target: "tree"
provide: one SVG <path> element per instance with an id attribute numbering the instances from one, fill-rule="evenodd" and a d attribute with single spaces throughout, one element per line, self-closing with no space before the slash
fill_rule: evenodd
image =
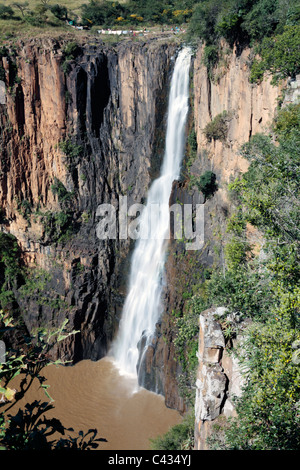
<path id="1" fill-rule="evenodd" d="M 26 0 L 26 2 L 19 2 L 13 3 L 13 6 L 17 8 L 21 11 L 22 16 L 24 19 L 25 13 L 28 9 L 29 4 Z"/>
<path id="2" fill-rule="evenodd" d="M 207 171 L 202 175 L 201 175 L 197 183 L 197 185 L 199 189 L 203 194 L 205 198 L 205 200 L 210 197 L 217 191 L 216 176 L 212 171 Z"/>
<path id="3" fill-rule="evenodd" d="M 68 15 L 68 11 L 66 7 L 58 4 L 56 4 L 52 6 L 51 5 L 50 10 L 54 16 L 61 20 L 66 20 Z"/>
<path id="4" fill-rule="evenodd" d="M 276 84 L 280 79 L 284 79 L 290 77 L 295 78 L 300 72 L 300 25 L 296 25 L 286 26 L 283 33 L 270 38 L 265 38 L 258 50 L 260 57 L 253 62 L 250 79 L 253 82 L 259 80 L 263 77 L 264 72 L 270 72 L 273 77 L 272 84 Z"/>
<path id="5" fill-rule="evenodd" d="M 13 9 L 9 6 L 5 6 L 7 5 L 0 4 L 0 18 L 3 19 L 9 19 L 13 17 L 14 15 L 14 13 Z"/>
<path id="6" fill-rule="evenodd" d="M 230 119 L 230 113 L 228 113 L 225 109 L 223 112 L 219 114 L 210 122 L 206 125 L 203 131 L 205 136 L 208 141 L 209 142 L 217 140 L 225 141 L 227 137 L 228 131 L 228 122 Z"/>
<path id="7" fill-rule="evenodd" d="M 221 11 L 222 7 L 223 0 L 220 1 L 216 0 L 211 0 L 207 2 L 201 2 L 196 5 L 194 12 L 189 24 L 188 32 L 188 36 L 191 40 L 193 38 L 198 38 L 205 41 L 208 44 L 216 43 L 219 37 L 215 28 L 218 16 Z"/>

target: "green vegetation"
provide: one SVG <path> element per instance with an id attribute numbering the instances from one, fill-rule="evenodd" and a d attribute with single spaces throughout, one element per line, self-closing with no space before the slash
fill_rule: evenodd
<path id="1" fill-rule="evenodd" d="M 60 360 L 51 360 L 51 351 L 53 347 L 78 331 L 69 331 L 67 318 L 59 328 L 39 328 L 29 334 L 23 322 L 18 305 L 18 300 L 36 302 L 39 307 L 48 306 L 61 312 L 66 311 L 66 306 L 58 293 L 51 288 L 52 275 L 46 271 L 34 269 L 28 270 L 23 266 L 20 249 L 14 236 L 0 232 L 0 339 L 6 346 L 5 362 L 0 362 L 0 449 L 5 450 L 89 450 L 97 448 L 100 442 L 106 439 L 97 438 L 97 431 L 91 428 L 87 433 L 80 432 L 76 435 L 72 428 L 66 428 L 56 417 L 47 417 L 48 413 L 54 408 L 49 391 L 49 387 L 43 374 L 44 368 L 51 364 L 62 364 Z M 13 415 L 13 411 L 20 400 L 25 398 L 28 391 L 36 381 L 45 394 L 46 402 L 36 401 L 24 405 Z M 15 336 L 17 343 L 10 343 Z M 77 266 L 77 271 L 82 270 L 81 266 Z"/>
<path id="2" fill-rule="evenodd" d="M 10 303 L 14 301 L 14 294 L 13 290 L 17 287 L 19 278 L 20 278 L 22 271 L 19 253 L 19 249 L 16 238 L 10 234 L 6 234 L 0 231 L 0 307 L 5 308 Z"/>
<path id="3" fill-rule="evenodd" d="M 5 6 L 7 5 L 0 4 L 0 18 L 3 19 L 10 19 L 14 16 L 14 12 L 12 8 L 9 6 Z"/>
<path id="4" fill-rule="evenodd" d="M 76 231 L 76 223 L 74 217 L 74 211 L 72 205 L 74 201 L 74 193 L 67 190 L 63 183 L 59 180 L 56 177 L 51 187 L 53 194 L 57 196 L 58 201 L 61 207 L 61 211 L 53 212 L 48 211 L 44 212 L 39 211 L 37 214 L 39 216 L 44 228 L 45 233 L 53 243 L 64 243 L 71 238 Z"/>
<path id="5" fill-rule="evenodd" d="M 81 49 L 77 43 L 73 41 L 71 41 L 66 44 L 62 50 L 64 59 L 62 64 L 62 68 L 65 74 L 67 74 L 70 70 L 70 66 L 72 61 L 73 61 L 80 55 L 81 51 Z M 68 151 L 70 146 L 72 145 L 70 140 L 64 142 L 64 146 L 69 146 L 64 150 Z"/>
<path id="6" fill-rule="evenodd" d="M 218 186 L 216 182 L 216 174 L 209 170 L 199 177 L 192 175 L 190 177 L 190 186 L 196 186 L 198 189 L 204 196 L 205 201 L 213 196 L 218 189 Z"/>
<path id="7" fill-rule="evenodd" d="M 57 19 L 64 21 L 62 20 L 67 20 L 68 14 L 68 10 L 66 6 L 58 5 L 60 4 L 56 4 L 52 6 L 50 6 L 50 10 Z"/>
<path id="8" fill-rule="evenodd" d="M 261 59 L 257 59 L 253 62 L 251 80 L 255 81 L 261 78 L 265 71 L 271 72 L 276 80 L 290 76 L 295 76 L 299 71 L 300 56 L 299 37 L 300 1 L 296 0 L 289 2 L 284 2 L 280 0 L 205 0 L 196 4 L 189 24 L 188 37 L 190 41 L 202 40 L 205 44 L 205 48 L 203 61 L 210 72 L 217 63 L 220 57 L 220 40 L 224 38 L 231 47 L 236 44 L 240 47 L 249 46 L 254 47 L 257 54 L 261 55 Z"/>
<path id="9" fill-rule="evenodd" d="M 230 119 L 230 115 L 227 111 L 223 111 L 223 112 L 219 114 L 210 122 L 206 125 L 203 131 L 204 134 L 209 143 L 213 140 L 219 140 L 224 142 L 226 140 L 228 132 L 228 120 Z"/>
<path id="10" fill-rule="evenodd" d="M 183 316 L 178 314 L 177 324 L 178 332 L 175 343 L 178 359 L 182 365 L 182 373 L 178 380 L 185 400 L 192 406 L 193 384 L 197 364 L 198 322 L 199 314 L 207 308 L 221 306 L 227 308 L 227 315 L 221 320 L 225 338 L 229 339 L 238 333 L 243 320 L 247 320 L 248 326 L 243 326 L 243 344 L 230 350 L 240 362 L 244 382 L 242 396 L 235 399 L 237 417 L 222 421 L 214 426 L 214 431 L 208 442 L 211 449 L 240 450 L 295 450 L 299 448 L 300 348 L 300 291 L 299 287 L 300 271 L 300 232 L 299 223 L 300 217 L 299 194 L 300 164 L 298 148 L 300 144 L 300 104 L 288 106 L 279 110 L 273 124 L 271 136 L 255 135 L 241 149 L 241 155 L 249 161 L 249 170 L 229 185 L 229 191 L 233 212 L 227 223 L 228 240 L 225 246 L 225 270 L 215 267 L 204 279 L 197 292 L 189 301 Z M 158 441 L 157 448 L 182 449 L 177 437 L 177 432 L 171 430 L 162 442 Z M 250 241 L 247 232 L 249 224 L 263 235 Z"/>
<path id="11" fill-rule="evenodd" d="M 41 222 L 44 228 L 45 235 L 48 241 L 55 243 L 63 244 L 67 242 L 73 236 L 76 231 L 76 225 L 74 220 L 73 213 L 70 209 L 66 208 L 60 211 L 54 212 L 49 211 L 43 212 L 39 211 L 36 215 L 40 218 L 40 222 Z"/>
<path id="12" fill-rule="evenodd" d="M 54 195 L 57 195 L 58 199 L 59 202 L 63 205 L 65 205 L 70 202 L 74 194 L 71 192 L 67 191 L 67 190 L 61 181 L 56 178 L 55 177 L 54 182 L 51 186 L 51 189 Z"/>
<path id="13" fill-rule="evenodd" d="M 59 147 L 66 156 L 67 157 L 71 160 L 73 160 L 79 157 L 82 157 L 84 153 L 84 149 L 82 145 L 80 145 L 73 143 L 71 139 L 69 137 L 68 139 L 59 143 Z"/>
<path id="14" fill-rule="evenodd" d="M 288 77 L 295 78 L 300 72 L 300 24 L 297 25 L 285 26 L 283 33 L 270 38 L 266 37 L 256 49 L 260 57 L 254 60 L 251 69 L 250 81 L 255 82 L 261 80 L 263 77 L 264 72 L 269 72 L 273 75 L 272 83 L 275 84 L 281 79 L 288 78 Z"/>
<path id="15" fill-rule="evenodd" d="M 191 412 L 185 416 L 182 423 L 174 426 L 164 435 L 150 440 L 152 450 L 192 450 L 194 447 L 194 414 Z"/>
<path id="16" fill-rule="evenodd" d="M 299 156 L 300 132 L 299 105 L 291 105 L 279 112 L 273 128 L 277 142 L 276 146 L 268 136 L 256 135 L 242 148 L 242 154 L 250 163 L 249 170 L 229 187 L 237 205 L 236 212 L 227 227 L 234 239 L 227 246 L 227 268 L 224 276 L 215 272 L 207 286 L 208 297 L 214 305 L 227 307 L 229 312 L 235 312 L 246 318 L 252 318 L 252 325 L 246 329 L 243 349 L 235 351 L 245 373 L 246 380 L 242 397 L 236 400 L 237 418 L 232 418 L 220 434 L 220 428 L 210 441 L 213 448 L 264 450 L 295 449 L 299 448 L 299 411 L 300 373 L 297 352 L 300 338 L 299 327 L 299 315 L 300 301 L 299 280 L 300 276 L 299 251 L 300 232 L 299 225 Z M 255 256 L 250 247 L 245 232 L 245 223 L 249 223 L 262 232 L 265 242 L 263 259 Z"/>
<path id="17" fill-rule="evenodd" d="M 92 0 L 87 4 L 82 6 L 82 22 L 87 25 L 93 24 L 107 26 L 111 26 L 115 24 L 124 25 L 140 25 L 144 23 L 148 24 L 181 24 L 186 22 L 191 16 L 193 11 L 192 8 L 196 2 L 192 0 L 188 1 L 164 1 L 154 0 L 150 1 L 140 0 L 131 0 L 122 3 L 118 2 L 113 2 L 106 0 L 102 1 L 98 0 Z"/>
<path id="18" fill-rule="evenodd" d="M 186 23 L 192 15 L 195 0 L 183 1 L 185 0 L 161 1 L 123 0 L 118 1 L 108 0 L 72 0 L 68 1 L 62 0 L 57 3 L 43 0 L 31 0 L 23 2 L 14 2 L 14 0 L 6 0 L 6 5 L 0 5 L 0 23 L 4 34 L 14 35 L 15 27 L 24 32 L 37 33 L 41 28 L 45 29 L 71 31 L 65 21 L 69 21 L 74 26 L 79 25 L 87 28 L 96 27 L 118 27 L 126 24 L 131 27 L 138 26 L 172 25 Z"/>
<path id="19" fill-rule="evenodd" d="M 5 6 L 12 9 L 13 15 L 4 19 L 0 17 L 0 39 L 8 40 L 22 36 L 26 37 L 39 35 L 47 30 L 50 34 L 55 35 L 63 31 L 68 32 L 70 29 L 66 23 L 66 19 L 77 21 L 75 20 L 80 17 L 80 7 L 88 0 L 73 0 L 67 1 L 63 0 L 58 2 L 52 1 L 46 2 L 43 0 L 32 0 L 17 2 L 13 0 L 5 0 Z"/>
<path id="20" fill-rule="evenodd" d="M 270 135 L 255 135 L 241 148 L 241 155 L 249 161 L 249 170 L 228 186 L 234 212 L 228 221 L 227 230 L 228 241 L 224 247 L 224 264 L 222 272 L 215 268 L 204 272 L 195 289 L 181 290 L 185 311 L 174 313 L 177 335 L 174 341 L 182 372 L 178 380 L 181 392 L 189 405 L 193 405 L 193 383 L 197 366 L 198 324 L 199 312 L 213 306 L 224 306 L 240 320 L 232 323 L 226 316 L 221 323 L 226 339 L 238 332 L 240 321 L 249 318 L 252 322 L 245 330 L 243 348 L 231 351 L 240 361 L 245 378 L 242 396 L 236 400 L 237 416 L 220 425 L 209 441 L 212 449 L 283 450 L 299 449 L 300 348 L 299 319 L 300 300 L 299 269 L 299 178 L 300 105 L 291 105 L 278 112 Z M 225 40 L 230 47 L 236 46 L 237 53 L 249 45 L 252 49 L 250 82 L 262 81 L 264 74 L 271 74 L 273 83 L 300 73 L 300 4 L 299 0 L 222 0 L 184 1 L 132 0 L 116 2 L 105 0 L 75 1 L 52 4 L 46 0 L 15 3 L 10 0 L 0 4 L 0 26 L 6 39 L 15 31 L 36 31 L 44 27 L 67 31 L 66 20 L 91 28 L 104 27 L 122 28 L 171 25 L 189 22 L 187 40 L 192 43 L 204 42 L 203 62 L 207 68 L 210 79 L 214 78 L 213 71 L 224 53 L 220 43 Z M 44 273 L 35 273 L 25 281 L 16 238 L 0 232 L 0 303 L 3 308 L 15 302 L 15 294 L 38 298 L 41 305 L 48 301 L 61 308 L 60 299 L 50 296 L 48 300 L 42 295 L 48 280 Z M 49 405 L 34 403 L 12 419 L 5 430 L 3 418 L 0 422 L 0 441 L 10 449 L 37 448 L 31 430 L 36 430 L 41 447 L 47 446 L 41 424 L 36 418 L 50 410 Z M 38 212 L 49 241 L 62 243 L 76 231 L 72 208 L 74 194 L 66 189 L 62 182 L 55 180 L 50 188 L 61 206 L 58 212 Z M 16 398 L 9 384 L 13 375 L 34 373 L 40 381 L 40 368 L 46 364 L 44 334 L 39 333 L 34 344 L 43 354 L 37 358 L 33 347 L 11 356 L 7 368 L 0 368 L 1 392 L 6 403 Z M 153 450 L 192 449 L 193 420 L 187 421 L 173 428 L 164 436 L 152 441 Z M 225 111 L 213 119 L 203 130 L 208 142 L 227 139 L 229 113 Z M 216 174 L 208 171 L 199 177 L 190 178 L 207 199 L 217 191 Z M 82 50 L 74 39 L 64 46 L 62 68 L 66 74 Z M 68 138 L 58 145 L 70 162 L 84 156 L 84 148 Z M 196 133 L 192 127 L 188 137 L 189 166 L 197 155 Z M 17 201 L 17 209 L 29 223 L 34 212 L 29 200 Z M 18 80 L 13 50 L 9 56 L 11 71 L 11 88 Z M 262 237 L 250 242 L 247 232 L 249 226 L 260 231 Z M 49 433 L 62 430 L 57 422 L 44 420 Z M 0 49 L 0 79 L 5 79 L 1 58 L 9 54 L 5 48 Z M 3 331 L 12 327 L 11 319 L 2 314 Z M 28 434 L 23 425 L 30 415 L 33 425 Z M 74 268 L 75 275 L 83 272 L 84 267 L 78 263 Z M 87 223 L 88 215 L 83 212 L 82 220 Z M 75 438 L 74 447 L 83 446 Z M 87 177 L 82 173 L 79 177 L 84 181 Z M 57 442 L 52 445 L 58 449 L 61 444 Z M 70 445 L 63 441 L 63 448 Z M 41 385 L 48 391 L 42 379 Z M 95 433 L 91 431 L 92 443 Z"/>
<path id="21" fill-rule="evenodd" d="M 240 51 L 244 46 L 251 46 L 256 57 L 252 62 L 250 81 L 255 82 L 261 80 L 265 72 L 272 74 L 275 82 L 288 76 L 294 77 L 299 71 L 299 37 L 300 1 L 296 0 L 288 2 L 280 0 L 205 0 L 201 1 L 191 0 L 187 1 L 179 0 L 164 1 L 152 0 L 128 0 L 124 1 L 102 0 L 86 0 L 62 1 L 53 4 L 43 0 L 33 0 L 22 2 L 7 1 L 6 5 L 0 3 L 0 24 L 4 35 L 14 37 L 14 30 L 28 32 L 32 35 L 42 28 L 54 31 L 72 31 L 66 23 L 71 22 L 73 26 L 79 25 L 91 30 L 92 34 L 100 27 L 105 28 L 163 27 L 172 25 L 188 25 L 186 37 L 187 42 L 196 43 L 201 40 L 205 45 L 202 61 L 207 67 L 210 78 L 213 78 L 214 67 L 221 61 L 224 53 L 219 42 L 224 39 L 231 48 L 235 43 Z M 71 62 L 75 57 L 66 57 L 62 66 L 67 74 Z M 115 42 L 117 38 L 107 38 Z"/>
<path id="22" fill-rule="evenodd" d="M 182 316 L 178 316 L 176 319 L 176 326 L 177 334 L 174 342 L 176 354 L 176 359 L 180 364 L 182 372 L 177 379 L 179 388 L 180 395 L 184 398 L 186 404 L 191 408 L 195 405 L 195 392 L 193 384 L 196 382 L 196 373 L 198 366 L 198 360 L 197 356 L 199 335 L 199 311 L 205 310 L 209 305 L 204 296 L 192 296 L 192 298 L 188 300 L 185 311 Z M 199 291 L 202 289 L 199 286 Z"/>
<path id="23" fill-rule="evenodd" d="M 200 38 L 208 44 L 216 44 L 222 37 L 232 46 L 236 41 L 240 44 L 254 44 L 261 41 L 266 37 L 270 37 L 274 34 L 280 34 L 286 25 L 296 24 L 300 18 L 300 9 L 299 1 L 283 2 L 279 0 L 222 0 L 218 1 L 214 0 L 205 0 L 196 4 L 189 28 L 189 36 L 192 38 Z"/>

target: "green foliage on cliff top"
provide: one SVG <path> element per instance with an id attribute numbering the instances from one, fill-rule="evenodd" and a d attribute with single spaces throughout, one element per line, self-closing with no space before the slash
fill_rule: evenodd
<path id="1" fill-rule="evenodd" d="M 251 69 L 250 81 L 254 82 L 260 80 L 263 76 L 264 72 L 270 72 L 273 77 L 272 83 L 276 84 L 280 79 L 289 78 L 287 77 L 295 78 L 300 72 L 300 25 L 295 25 L 285 26 L 284 30 L 282 33 L 269 38 L 264 38 L 260 46 L 257 48 L 260 58 L 256 58 L 253 63 Z"/>
<path id="2" fill-rule="evenodd" d="M 231 46 L 235 42 L 242 44 L 253 44 L 258 41 L 262 41 L 266 37 L 270 37 L 274 34 L 278 34 L 282 33 L 285 26 L 297 24 L 300 18 L 300 5 L 299 0 L 295 0 L 288 2 L 284 2 L 280 0 L 206 0 L 196 4 L 189 28 L 189 36 L 192 38 L 199 38 L 209 44 L 213 44 L 217 43 L 219 39 L 224 38 Z"/>
<path id="3" fill-rule="evenodd" d="M 288 76 L 295 76 L 299 71 L 299 34 L 300 4 L 299 0 L 287 2 L 280 0 L 207 0 L 196 4 L 188 29 L 188 38 L 193 41 L 202 40 L 206 45 L 203 59 L 209 70 L 217 64 L 219 56 L 219 45 L 221 38 L 225 39 L 230 46 L 237 44 L 239 48 L 246 46 L 257 46 L 256 50 L 262 59 L 255 60 L 252 66 L 251 80 L 255 81 L 262 78 L 264 71 L 272 72 L 275 81 Z"/>
<path id="4" fill-rule="evenodd" d="M 242 396 L 236 400 L 237 418 L 230 419 L 222 431 L 210 438 L 211 448 L 224 449 L 278 450 L 299 448 L 300 350 L 300 292 L 299 288 L 300 272 L 300 215 L 299 196 L 300 162 L 299 154 L 300 134 L 299 105 L 292 105 L 279 112 L 274 124 L 274 129 L 277 142 L 276 146 L 268 136 L 256 135 L 242 148 L 242 155 L 250 161 L 249 170 L 229 187 L 235 196 L 239 214 L 230 225 L 230 232 L 249 250 L 248 240 L 244 231 L 245 223 L 250 224 L 260 230 L 264 238 L 262 257 L 253 254 L 244 258 L 242 263 L 234 263 L 235 251 L 228 252 L 226 275 L 214 273 L 208 286 L 209 296 L 215 305 L 227 307 L 228 311 L 238 313 L 245 318 L 252 318 L 252 322 L 244 332 L 244 344 L 235 350 L 245 378 Z"/>

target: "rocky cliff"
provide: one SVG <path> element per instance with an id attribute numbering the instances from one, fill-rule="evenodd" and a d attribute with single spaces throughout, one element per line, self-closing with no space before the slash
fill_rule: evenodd
<path id="1" fill-rule="evenodd" d="M 229 320 L 237 323 L 239 332 L 237 336 L 228 341 L 222 327 L 226 314 L 226 308 L 212 308 L 201 313 L 199 319 L 198 367 L 196 381 L 195 418 L 195 450 L 209 450 L 209 445 L 207 439 L 211 436 L 214 429 L 218 429 L 218 425 L 223 425 L 228 417 L 236 416 L 234 405 L 234 399 L 242 394 L 243 378 L 237 358 L 232 351 L 236 346 L 243 347 L 243 330 L 249 322 L 245 321 L 239 323 L 238 316 L 230 315 Z M 218 142 L 218 147 L 210 143 L 207 147 L 213 156 L 212 168 L 218 172 L 221 185 L 221 190 L 210 204 L 222 205 L 222 201 L 217 202 L 217 198 L 222 196 L 223 204 L 230 208 L 226 198 L 225 182 L 230 180 L 236 174 L 245 170 L 245 161 L 238 159 L 238 147 L 252 135 L 259 132 L 267 133 L 273 118 L 276 114 L 277 101 L 282 99 L 282 107 L 290 104 L 299 102 L 300 81 L 299 76 L 294 80 L 287 80 L 283 95 L 279 87 L 272 87 L 268 81 L 264 81 L 260 86 L 252 86 L 244 80 L 247 76 L 247 60 L 248 52 L 244 51 L 239 59 L 234 61 L 232 56 L 229 62 L 234 64 L 236 75 L 241 81 L 241 94 L 234 93 L 229 101 L 232 84 L 239 90 L 239 82 L 235 82 L 234 78 L 228 82 L 230 69 L 226 73 L 218 71 L 222 76 L 218 84 L 224 83 L 218 94 L 213 99 L 219 103 L 222 99 L 223 107 L 217 107 L 218 111 L 233 108 L 229 107 L 234 105 L 237 111 L 229 122 L 228 133 L 228 145 Z M 256 243 L 256 250 L 260 249 L 260 235 L 252 229 L 248 231 L 249 240 Z M 201 144 L 205 145 L 204 137 L 198 134 Z M 216 84 L 208 88 L 216 93 Z M 223 233 L 222 240 L 226 243 L 226 234 Z M 207 109 L 211 109 L 208 100 L 206 102 Z M 204 93 L 202 103 L 205 96 L 210 96 Z M 222 227 L 226 226 L 225 219 Z M 224 166 L 221 164 L 224 157 Z M 227 101 L 228 108 L 224 106 Z"/>
<path id="2" fill-rule="evenodd" d="M 231 340 L 229 345 L 225 337 L 221 326 L 225 313 L 225 309 L 221 307 L 216 309 L 212 308 L 201 313 L 199 320 L 199 345 L 198 356 L 199 364 L 197 373 L 196 388 L 195 411 L 195 450 L 208 450 L 207 438 L 211 435 L 212 429 L 212 424 L 217 424 L 221 420 L 235 415 L 234 404 L 234 397 L 240 397 L 242 390 L 243 380 L 237 359 L 231 352 L 232 346 L 236 346 L 237 342 L 242 342 L 242 336 L 241 331 L 238 337 Z"/>
<path id="3" fill-rule="evenodd" d="M 99 218 L 96 214 L 98 205 L 107 202 L 118 208 L 120 194 L 128 197 L 128 204 L 145 200 L 148 186 L 160 163 L 161 135 L 164 126 L 165 102 L 175 47 L 160 43 L 122 43 L 115 47 L 107 47 L 96 41 L 78 45 L 75 53 L 67 61 L 65 50 L 68 40 L 33 40 L 19 45 L 2 56 L 2 66 L 5 71 L 7 88 L 6 104 L 0 105 L 1 139 L 1 171 L 0 196 L 2 212 L 2 230 L 17 237 L 26 266 L 34 268 L 30 292 L 16 293 L 28 330 L 44 324 L 56 326 L 66 317 L 70 319 L 69 326 L 80 331 L 59 353 L 75 361 L 85 358 L 98 359 L 105 355 L 117 324 L 122 301 L 126 288 L 127 256 L 131 248 L 129 240 L 98 240 L 96 229 Z M 41 296 L 53 301 L 41 302 Z"/>
<path id="4" fill-rule="evenodd" d="M 70 58 L 67 52 L 67 39 L 48 40 L 34 39 L 17 45 L 15 50 L 2 56 L 2 66 L 5 71 L 7 88 L 6 104 L 0 105 L 1 166 L 0 197 L 2 212 L 2 230 L 16 236 L 22 250 L 24 264 L 35 269 L 28 274 L 31 284 L 15 293 L 28 330 L 45 324 L 56 326 L 68 317 L 70 327 L 81 332 L 67 340 L 57 354 L 74 361 L 89 358 L 96 360 L 105 355 L 116 330 L 124 297 L 132 243 L 128 240 L 101 240 L 97 236 L 97 207 L 102 203 L 112 203 L 118 209 L 119 195 L 128 196 L 128 204 L 145 201 L 149 184 L 158 172 L 163 151 L 168 85 L 177 46 L 158 41 L 140 42 L 125 42 L 108 46 L 97 40 L 89 40 L 77 46 Z M 147 354 L 145 367 L 149 388 L 165 394 L 166 405 L 184 412 L 186 406 L 177 386 L 182 367 L 175 357 L 176 313 L 186 309 L 185 299 L 196 290 L 205 269 L 216 263 L 222 264 L 222 244 L 225 239 L 225 222 L 230 210 L 225 187 L 231 178 L 246 169 L 246 162 L 239 157 L 238 147 L 255 133 L 265 131 L 273 117 L 280 92 L 266 81 L 259 85 L 250 85 L 248 65 L 249 51 L 229 53 L 211 78 L 202 63 L 202 47 L 194 55 L 192 70 L 190 128 L 194 124 L 198 146 L 197 155 L 187 168 L 188 152 L 181 181 L 175 184 L 170 202 L 204 203 L 203 196 L 190 183 L 192 174 L 198 178 L 207 168 L 216 174 L 219 189 L 213 198 L 205 201 L 205 242 L 202 251 L 186 253 L 183 242 L 170 242 L 166 269 L 165 310 L 152 345 Z M 207 141 L 202 129 L 221 111 L 229 112 L 227 141 Z M 217 257 L 215 247 L 221 248 Z"/>

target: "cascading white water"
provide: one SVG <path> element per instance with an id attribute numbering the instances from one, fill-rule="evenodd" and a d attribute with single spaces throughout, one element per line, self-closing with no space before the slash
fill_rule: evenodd
<path id="1" fill-rule="evenodd" d="M 185 48 L 180 51 L 176 60 L 171 82 L 168 109 L 167 129 L 164 159 L 160 175 L 152 184 L 148 194 L 147 202 L 140 219 L 141 230 L 150 223 L 151 227 L 151 236 L 137 240 L 131 262 L 131 269 L 129 281 L 129 291 L 124 305 L 118 334 L 112 348 L 112 353 L 118 366 L 122 372 L 137 376 L 137 365 L 139 358 L 138 344 L 142 336 L 146 339 L 144 349 L 145 351 L 150 341 L 161 313 L 161 297 L 163 285 L 163 270 L 165 262 L 167 241 L 169 234 L 170 217 L 169 210 L 169 202 L 173 181 L 179 178 L 185 143 L 185 130 L 188 111 L 189 87 L 189 73 L 191 58 L 191 52 L 189 48 Z M 160 209 L 153 211 L 153 207 Z"/>

